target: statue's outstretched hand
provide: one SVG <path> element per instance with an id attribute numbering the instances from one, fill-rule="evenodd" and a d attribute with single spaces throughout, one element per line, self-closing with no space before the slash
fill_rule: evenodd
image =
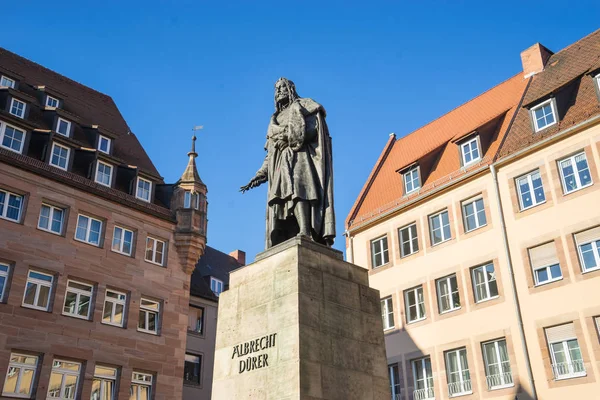
<path id="1" fill-rule="evenodd" d="M 258 186 L 267 181 L 267 177 L 258 176 L 256 176 L 252 178 L 248 184 L 241 187 L 240 186 L 240 191 L 243 193 L 253 188 Z"/>

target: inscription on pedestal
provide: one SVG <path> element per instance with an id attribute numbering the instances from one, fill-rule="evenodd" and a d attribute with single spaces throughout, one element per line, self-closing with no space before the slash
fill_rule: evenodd
<path id="1" fill-rule="evenodd" d="M 266 350 L 275 346 L 277 333 L 274 333 L 234 346 L 231 359 L 240 358 L 247 356 L 248 357 L 239 360 L 239 374 L 269 366 L 268 354 L 264 353 L 264 354 L 253 355 L 253 353 Z"/>

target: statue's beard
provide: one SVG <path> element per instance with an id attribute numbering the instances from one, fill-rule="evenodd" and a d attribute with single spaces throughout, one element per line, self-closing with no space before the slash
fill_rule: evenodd
<path id="1" fill-rule="evenodd" d="M 277 100 L 278 108 L 283 109 L 287 108 L 288 107 L 290 103 L 290 99 L 289 97 L 285 97 L 280 100 Z"/>

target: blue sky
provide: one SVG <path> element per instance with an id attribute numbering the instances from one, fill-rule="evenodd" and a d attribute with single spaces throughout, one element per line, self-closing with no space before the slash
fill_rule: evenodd
<path id="1" fill-rule="evenodd" d="M 3 3 L 0 45 L 113 97 L 131 128 L 136 133 L 166 182 L 175 182 L 184 170 L 193 125 L 206 126 L 198 140 L 198 167 L 209 192 L 209 244 L 225 253 L 238 248 L 247 251 L 250 259 L 264 248 L 265 186 L 243 195 L 237 189 L 249 180 L 262 163 L 267 124 L 273 109 L 273 84 L 282 75 L 295 81 L 300 96 L 313 98 L 325 106 L 333 142 L 338 239 L 335 248 L 344 248 L 344 220 L 391 132 L 401 137 L 522 70 L 519 53 L 537 41 L 555 52 L 599 28 L 600 3 L 555 1 L 500 3 L 473 1 L 354 2 L 350 1 L 308 2 L 103 1 L 101 8 L 91 8 L 86 1 L 23 1 Z"/>

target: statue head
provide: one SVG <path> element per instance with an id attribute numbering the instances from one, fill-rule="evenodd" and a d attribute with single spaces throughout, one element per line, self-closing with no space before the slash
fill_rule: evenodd
<path id="1" fill-rule="evenodd" d="M 288 105 L 300 97 L 297 94 L 294 82 L 283 77 L 279 78 L 275 84 L 275 105 L 276 111 L 280 111 Z"/>

